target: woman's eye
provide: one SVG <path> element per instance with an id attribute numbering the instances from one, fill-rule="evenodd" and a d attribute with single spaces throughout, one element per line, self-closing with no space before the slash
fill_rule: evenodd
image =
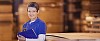
<path id="1" fill-rule="evenodd" d="M 35 12 L 37 11 L 32 11 Z"/>

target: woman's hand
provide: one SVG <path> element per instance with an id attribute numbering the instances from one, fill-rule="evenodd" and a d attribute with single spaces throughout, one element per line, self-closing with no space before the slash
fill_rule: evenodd
<path id="1" fill-rule="evenodd" d="M 21 35 L 17 35 L 19 41 L 26 41 L 26 38 L 25 37 Z"/>

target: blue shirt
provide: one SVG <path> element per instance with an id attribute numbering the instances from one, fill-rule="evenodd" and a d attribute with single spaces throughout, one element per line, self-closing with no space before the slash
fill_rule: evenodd
<path id="1" fill-rule="evenodd" d="M 23 31 L 26 30 L 26 31 L 32 29 L 33 29 L 37 36 L 37 37 L 34 38 L 38 38 L 38 35 L 41 34 L 46 34 L 46 25 L 43 21 L 38 18 L 34 21 L 36 22 L 32 22 L 30 25 L 30 20 L 23 25 Z"/>

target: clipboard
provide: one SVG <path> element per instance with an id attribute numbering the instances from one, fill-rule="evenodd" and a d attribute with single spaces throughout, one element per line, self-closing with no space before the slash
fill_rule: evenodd
<path id="1" fill-rule="evenodd" d="M 18 33 L 18 37 L 20 35 L 25 37 L 26 38 L 33 39 L 37 39 L 38 37 L 34 30 L 35 29 L 31 29 L 26 31 L 20 32 Z"/>

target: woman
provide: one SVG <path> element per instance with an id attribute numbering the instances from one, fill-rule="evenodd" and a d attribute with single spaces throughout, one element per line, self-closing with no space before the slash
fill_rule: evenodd
<path id="1" fill-rule="evenodd" d="M 34 30 L 35 34 L 37 37 L 31 39 L 27 38 L 23 37 L 25 36 L 19 35 L 21 36 L 17 35 L 19 41 L 45 41 L 46 27 L 45 23 L 41 20 L 38 18 L 39 9 L 39 5 L 35 2 L 30 2 L 27 9 L 28 13 L 28 17 L 31 19 L 23 25 L 23 31 L 26 31 L 32 29 Z"/>

